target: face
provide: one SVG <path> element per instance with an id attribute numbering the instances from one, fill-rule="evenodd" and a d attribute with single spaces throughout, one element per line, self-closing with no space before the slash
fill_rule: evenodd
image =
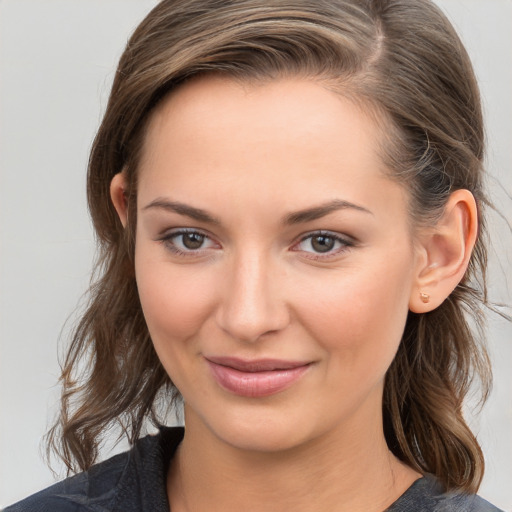
<path id="1" fill-rule="evenodd" d="M 407 194 L 397 183 L 386 177 L 377 149 L 382 135 L 375 120 L 349 101 L 311 81 L 288 79 L 256 85 L 242 85 L 231 80 L 209 77 L 190 82 L 171 95 L 152 116 L 140 167 L 135 259 L 136 277 L 145 318 L 160 361 L 184 397 L 187 429 L 194 429 L 238 448 L 268 451 L 289 449 L 328 436 L 347 436 L 380 424 L 383 378 L 399 346 L 415 281 L 417 262 L 407 210 Z"/>

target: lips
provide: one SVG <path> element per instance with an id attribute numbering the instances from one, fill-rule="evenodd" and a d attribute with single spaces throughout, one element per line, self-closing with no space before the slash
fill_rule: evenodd
<path id="1" fill-rule="evenodd" d="M 246 360 L 227 357 L 208 357 L 206 360 L 217 383 L 224 389 L 236 395 L 255 398 L 269 396 L 283 391 L 291 386 L 296 382 L 309 370 L 311 363 L 307 362 L 278 360 L 274 359 Z"/>

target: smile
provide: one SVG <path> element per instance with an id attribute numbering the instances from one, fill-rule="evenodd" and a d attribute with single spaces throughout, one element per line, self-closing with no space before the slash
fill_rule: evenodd
<path id="1" fill-rule="evenodd" d="M 272 395 L 288 388 L 302 377 L 308 370 L 312 363 L 306 362 L 288 361 L 267 359 L 247 361 L 234 358 L 212 357 L 206 359 L 215 380 L 222 388 L 237 395 L 247 397 L 263 397 Z"/>

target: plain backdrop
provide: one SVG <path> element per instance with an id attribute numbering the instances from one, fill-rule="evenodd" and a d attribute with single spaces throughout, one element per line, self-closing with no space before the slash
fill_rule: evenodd
<path id="1" fill-rule="evenodd" d="M 63 325 L 73 312 L 87 287 L 94 250 L 94 241 L 85 201 L 85 175 L 88 150 L 104 109 L 116 62 L 131 31 L 154 4 L 153 0 L 0 0 L 0 422 L 0 508 L 52 483 L 54 478 L 41 459 L 40 440 L 57 409 L 59 368 L 56 355 L 66 341 L 66 329 L 60 337 Z M 512 217 L 512 0 L 438 0 L 461 34 L 472 57 L 481 86 L 488 126 L 488 168 L 501 185 L 491 180 L 493 198 L 508 220 Z M 494 391 L 481 416 L 469 418 L 486 453 L 488 469 L 480 494 L 505 510 L 512 511 L 512 325 L 491 315 L 489 335 L 495 373 Z M 511 304 L 512 262 L 511 234 L 505 222 L 495 215 L 490 222 L 496 241 L 490 277 L 491 295 L 495 300 Z"/>

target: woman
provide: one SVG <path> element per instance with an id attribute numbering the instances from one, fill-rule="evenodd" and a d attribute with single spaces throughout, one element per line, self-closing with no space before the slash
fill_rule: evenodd
<path id="1" fill-rule="evenodd" d="M 202 1 L 162 1 L 136 30 L 121 59 L 106 113 L 91 153 L 88 183 L 89 204 L 102 249 L 101 276 L 92 290 L 91 304 L 76 331 L 63 374 L 62 417 L 49 438 L 71 469 L 86 471 L 7 510 L 240 510 L 498 510 L 474 495 L 484 472 L 482 452 L 461 414 L 461 406 L 474 372 L 482 378 L 484 394 L 489 380 L 487 359 L 463 314 L 468 306 L 477 314 L 485 296 L 485 227 L 482 210 L 487 201 L 482 186 L 483 133 L 478 91 L 468 58 L 452 27 L 432 4 L 425 1 L 211 2 Z M 118 420 L 135 446 L 129 453 L 94 466 L 101 432 Z M 178 392 L 183 397 L 186 430 L 162 428 L 159 435 L 138 440 L 146 418 L 157 424 L 165 422 L 165 407 Z M 92 356 L 87 376 L 77 381 L 78 362 Z"/>

